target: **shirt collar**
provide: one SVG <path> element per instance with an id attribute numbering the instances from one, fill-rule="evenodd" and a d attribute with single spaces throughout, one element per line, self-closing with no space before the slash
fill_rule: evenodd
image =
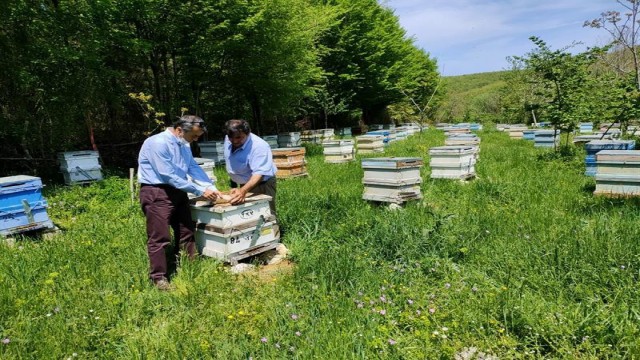
<path id="1" fill-rule="evenodd" d="M 170 130 L 173 128 L 167 128 L 165 131 L 165 132 L 169 138 L 172 143 L 180 145 L 181 143 L 177 136 Z"/>

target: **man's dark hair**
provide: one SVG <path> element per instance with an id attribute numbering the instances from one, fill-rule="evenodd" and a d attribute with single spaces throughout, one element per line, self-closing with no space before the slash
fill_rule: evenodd
<path id="1" fill-rule="evenodd" d="M 238 119 L 228 120 L 225 124 L 225 131 L 228 136 L 231 137 L 241 132 L 247 135 L 251 134 L 251 129 L 249 124 L 246 120 Z"/>
<path id="2" fill-rule="evenodd" d="M 183 115 L 171 125 L 175 128 L 179 127 L 183 129 L 183 131 L 187 132 L 192 131 L 194 126 L 197 125 L 206 131 L 206 127 L 203 119 L 198 116 L 194 115 Z"/>

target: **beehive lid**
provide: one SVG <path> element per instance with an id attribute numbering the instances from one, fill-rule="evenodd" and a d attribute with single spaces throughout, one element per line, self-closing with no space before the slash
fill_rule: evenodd
<path id="1" fill-rule="evenodd" d="M 610 148 L 613 147 L 617 149 L 622 149 L 630 147 L 635 145 L 635 140 L 594 140 L 587 143 L 586 146 L 587 149 L 606 147 Z"/>
<path id="2" fill-rule="evenodd" d="M 203 200 L 203 198 L 196 198 L 191 200 L 193 204 L 192 206 L 197 209 L 203 211 L 208 211 L 218 213 L 223 213 L 239 209 L 250 207 L 259 202 L 267 202 L 271 200 L 271 196 L 260 194 L 255 195 L 251 194 L 245 198 L 245 203 L 234 205 L 232 205 L 227 202 L 222 202 L 214 204 L 210 204 L 212 202 Z M 221 199 L 217 200 L 220 201 Z"/>
<path id="3" fill-rule="evenodd" d="M 8 185 L 18 183 L 23 183 L 33 181 L 41 182 L 41 180 L 39 177 L 35 177 L 26 175 L 16 175 L 14 176 L 4 177 L 0 178 L 0 185 Z"/>
<path id="4" fill-rule="evenodd" d="M 98 157 L 98 151 L 90 150 L 86 150 L 82 151 L 76 151 L 64 152 L 58 153 L 58 159 L 67 159 L 67 160 L 75 158 L 84 157 Z"/>
<path id="5" fill-rule="evenodd" d="M 362 159 L 362 168 L 380 168 L 397 169 L 404 168 L 419 167 L 423 165 L 423 161 L 422 158 L 408 157 L 383 157 L 379 158 L 370 158 Z"/>
<path id="6" fill-rule="evenodd" d="M 457 146 L 444 146 L 431 148 L 428 152 L 432 155 L 458 154 L 461 155 L 468 154 L 472 154 L 476 147 L 474 146 L 462 145 Z"/>
<path id="7" fill-rule="evenodd" d="M 298 155 L 305 154 L 306 150 L 304 147 L 294 147 L 290 148 L 279 148 L 273 149 L 271 150 L 273 155 L 284 156 Z"/>

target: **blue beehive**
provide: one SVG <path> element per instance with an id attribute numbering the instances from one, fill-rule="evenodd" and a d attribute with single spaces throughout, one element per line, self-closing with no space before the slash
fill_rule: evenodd
<path id="1" fill-rule="evenodd" d="M 534 147 L 555 147 L 559 143 L 560 137 L 560 130 L 537 130 L 534 134 Z"/>
<path id="2" fill-rule="evenodd" d="M 590 176 L 596 176 L 596 155 L 599 151 L 606 150 L 633 150 L 635 147 L 635 140 L 596 140 L 588 142 L 585 146 L 585 149 L 587 153 L 585 160 L 585 164 L 586 168 L 585 175 Z"/>
<path id="3" fill-rule="evenodd" d="M 522 138 L 525 140 L 528 140 L 533 141 L 535 138 L 535 131 L 537 130 L 530 129 L 526 129 L 528 130 L 523 130 L 523 134 Z"/>
<path id="4" fill-rule="evenodd" d="M 40 178 L 22 175 L 0 178 L 0 235 L 6 235 L 45 228 L 54 228 L 53 224 L 48 217 L 46 212 L 47 204 L 41 193 L 42 183 Z"/>
<path id="5" fill-rule="evenodd" d="M 383 140 L 384 146 L 388 146 L 391 138 L 390 137 L 390 132 L 387 130 L 378 130 L 376 131 L 372 131 L 365 133 L 368 135 L 381 135 L 384 137 Z"/>

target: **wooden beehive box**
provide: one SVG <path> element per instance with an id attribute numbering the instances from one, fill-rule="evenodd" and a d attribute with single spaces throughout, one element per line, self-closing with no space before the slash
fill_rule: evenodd
<path id="1" fill-rule="evenodd" d="M 234 263 L 240 259 L 266 251 L 275 247 L 279 241 L 280 233 L 275 217 L 271 214 L 269 203 L 272 197 L 265 195 L 252 195 L 247 198 L 245 203 L 237 205 L 224 204 L 206 205 L 199 205 L 197 201 L 191 207 L 192 217 L 196 223 L 196 242 L 198 249 L 203 255 Z"/>

